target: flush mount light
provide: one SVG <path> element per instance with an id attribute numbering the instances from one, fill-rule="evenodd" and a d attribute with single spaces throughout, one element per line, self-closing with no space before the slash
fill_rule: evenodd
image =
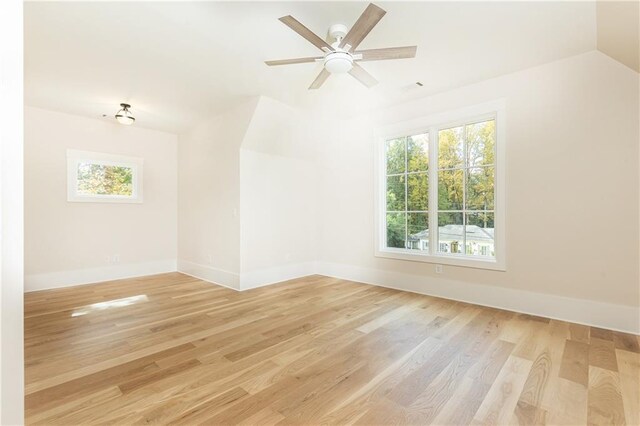
<path id="1" fill-rule="evenodd" d="M 352 69 L 353 65 L 353 59 L 352 55 L 347 52 L 340 51 L 336 51 L 327 54 L 324 58 L 324 66 L 327 71 L 333 74 L 343 74 L 348 72 Z"/>
<path id="2" fill-rule="evenodd" d="M 115 117 L 120 124 L 126 125 L 130 125 L 134 123 L 135 119 L 130 111 L 129 112 L 130 105 L 125 103 L 121 103 L 120 105 L 122 108 L 116 113 Z"/>

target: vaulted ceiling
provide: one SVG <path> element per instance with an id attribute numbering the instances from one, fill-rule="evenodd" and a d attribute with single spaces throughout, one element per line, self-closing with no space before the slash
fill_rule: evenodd
<path id="1" fill-rule="evenodd" d="M 595 49 L 597 44 L 596 6 L 595 2 L 381 2 L 377 4 L 388 12 L 361 45 L 363 49 L 418 44 L 417 58 L 413 59 L 363 63 L 364 67 L 381 82 L 374 89 L 367 89 L 349 76 L 332 76 L 320 90 L 310 91 L 306 89 L 322 67 L 314 63 L 267 68 L 263 60 L 317 55 L 319 50 L 277 20 L 280 16 L 291 14 L 319 35 L 325 38 L 329 25 L 336 23 L 352 25 L 366 6 L 367 2 L 131 2 L 31 2 L 25 4 L 25 98 L 27 104 L 92 117 L 115 114 L 120 102 L 130 102 L 138 119 L 136 125 L 177 133 L 185 131 L 207 116 L 258 95 L 266 95 L 293 105 L 325 112 L 348 114 L 413 97 L 424 96 Z"/>

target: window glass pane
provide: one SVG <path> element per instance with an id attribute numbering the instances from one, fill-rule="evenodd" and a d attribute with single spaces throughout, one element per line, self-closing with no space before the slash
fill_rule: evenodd
<path id="1" fill-rule="evenodd" d="M 438 167 L 441 169 L 463 167 L 463 127 L 457 127 L 448 129 L 440 130 L 438 134 Z"/>
<path id="2" fill-rule="evenodd" d="M 405 248 L 406 228 L 406 213 L 387 213 L 386 218 L 387 247 L 401 248 Z"/>
<path id="3" fill-rule="evenodd" d="M 477 213 L 467 213 L 466 236 L 466 254 L 471 255 L 478 256 L 495 257 L 494 244 L 494 212 L 479 212 Z"/>
<path id="4" fill-rule="evenodd" d="M 407 174 L 408 190 L 408 211 L 426 211 L 428 206 L 428 174 L 426 173 Z"/>
<path id="5" fill-rule="evenodd" d="M 408 227 L 407 231 L 408 235 L 407 247 L 410 249 L 419 250 L 428 250 L 429 233 L 428 228 L 428 215 L 425 213 L 408 213 L 407 221 Z"/>
<path id="6" fill-rule="evenodd" d="M 131 167 L 106 165 L 91 163 L 78 163 L 77 186 L 77 193 L 84 195 L 103 195 L 132 196 L 133 190 L 133 185 L 132 180 L 133 170 Z"/>
<path id="7" fill-rule="evenodd" d="M 429 162 L 428 157 L 428 132 L 427 134 L 415 135 L 407 138 L 407 160 L 408 172 L 414 172 L 427 171 Z"/>
<path id="8" fill-rule="evenodd" d="M 462 169 L 457 170 L 447 170 L 438 172 L 438 208 L 441 210 L 462 210 L 463 206 L 463 187 L 464 173 Z"/>
<path id="9" fill-rule="evenodd" d="M 406 145 L 405 147 L 406 138 L 400 138 L 386 141 L 385 148 L 387 170 L 387 174 L 396 174 L 405 172 L 405 163 Z"/>
<path id="10" fill-rule="evenodd" d="M 463 243 L 463 213 L 461 212 L 438 213 L 438 232 L 439 244 L 438 251 L 444 253 L 462 253 Z"/>
<path id="11" fill-rule="evenodd" d="M 405 202 L 405 175 L 401 175 L 397 176 L 387 176 L 387 211 L 405 211 L 406 207 Z"/>
<path id="12" fill-rule="evenodd" d="M 494 164 L 495 126 L 495 121 L 491 120 L 486 122 L 471 124 L 466 126 L 467 138 L 466 136 L 467 156 L 467 164 L 469 167 Z"/>
<path id="13" fill-rule="evenodd" d="M 467 169 L 466 209 L 471 210 L 493 210 L 494 206 L 494 167 L 483 167 L 481 168 L 473 168 Z"/>

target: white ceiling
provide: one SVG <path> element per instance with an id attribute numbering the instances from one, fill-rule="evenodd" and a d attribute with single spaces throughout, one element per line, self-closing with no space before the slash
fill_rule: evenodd
<path id="1" fill-rule="evenodd" d="M 372 107 L 439 92 L 594 49 L 596 45 L 596 11 L 594 2 L 378 2 L 387 14 L 361 45 L 361 49 L 418 44 L 417 58 L 413 59 L 362 63 L 381 83 L 373 89 L 366 89 L 350 76 L 332 76 L 319 91 L 307 91 L 308 87 L 320 70 L 322 65 L 312 63 L 268 68 L 263 60 L 318 55 L 320 51 L 280 22 L 279 17 L 290 14 L 324 38 L 332 23 L 352 24 L 366 6 L 367 2 L 136 2 L 31 2 L 25 4 L 25 98 L 28 105 L 93 117 L 115 113 L 120 102 L 132 103 L 138 126 L 181 133 L 209 115 L 220 112 L 253 96 L 264 95 L 295 105 L 320 111 L 350 114 Z M 416 80 L 425 84 L 421 89 L 415 85 Z"/>

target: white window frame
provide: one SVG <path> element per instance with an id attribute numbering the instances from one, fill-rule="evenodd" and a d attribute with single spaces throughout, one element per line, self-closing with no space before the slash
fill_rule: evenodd
<path id="1" fill-rule="evenodd" d="M 142 158 L 78 150 L 67 149 L 67 202 L 91 202 L 114 203 L 143 203 L 143 160 Z M 102 165 L 117 166 L 132 168 L 132 196 L 120 195 L 102 195 L 94 194 L 90 195 L 78 193 L 78 164 L 87 162 Z"/>
<path id="2" fill-rule="evenodd" d="M 376 203 L 375 256 L 394 259 L 424 262 L 502 271 L 506 271 L 506 229 L 505 206 L 506 185 L 505 172 L 506 165 L 505 150 L 506 140 L 505 135 L 506 123 L 504 98 L 493 101 L 467 107 L 414 120 L 399 123 L 375 129 L 377 152 L 375 158 L 376 182 Z M 494 197 L 494 238 L 495 258 L 483 258 L 466 254 L 464 248 L 462 254 L 451 254 L 439 253 L 437 233 L 430 232 L 429 252 L 424 252 L 399 248 L 386 248 L 386 159 L 385 144 L 387 140 L 410 135 L 429 133 L 429 200 L 437 200 L 438 181 L 438 160 L 437 156 L 438 140 L 438 130 L 492 119 L 496 122 Z M 429 203 L 429 230 L 438 230 L 436 207 Z"/>

